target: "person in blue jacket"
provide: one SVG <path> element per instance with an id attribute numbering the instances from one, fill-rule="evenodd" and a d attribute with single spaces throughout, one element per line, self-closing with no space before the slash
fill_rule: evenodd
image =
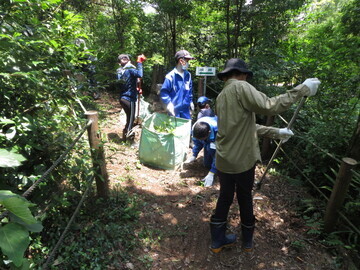
<path id="1" fill-rule="evenodd" d="M 164 82 L 160 91 L 160 97 L 167 110 L 169 114 L 173 116 L 187 119 L 191 119 L 191 114 L 190 110 L 194 110 L 193 97 L 193 88 L 191 75 L 189 71 L 187 70 L 189 66 L 189 61 L 196 58 L 191 56 L 189 52 L 185 50 L 180 50 L 175 54 L 175 58 L 176 64 L 175 68 L 166 75 Z"/>
<path id="2" fill-rule="evenodd" d="M 194 123 L 192 133 L 193 131 L 193 137 L 202 142 L 202 144 L 195 144 L 192 150 L 194 158 L 196 158 L 200 151 L 204 148 L 204 166 L 209 169 L 207 176 L 201 181 L 204 181 L 204 186 L 207 187 L 212 186 L 214 180 L 214 176 L 217 172 L 215 164 L 215 160 L 216 146 L 215 142 L 216 136 L 218 130 L 217 123 L 217 116 L 209 117 L 205 116 L 200 118 Z"/>
<path id="3" fill-rule="evenodd" d="M 201 118 L 206 116 L 210 117 L 214 117 L 215 115 L 214 111 L 211 109 L 210 104 L 210 100 L 205 96 L 200 96 L 197 101 L 197 105 L 199 109 L 199 111 L 197 115 L 197 120 Z M 193 135 L 192 137 L 192 141 L 193 155 L 188 158 L 185 162 L 185 164 L 189 164 L 195 161 L 200 150 L 204 148 L 204 146 L 205 142 L 201 140 L 196 139 Z M 195 148 L 195 153 L 194 151 Z"/>
<path id="4" fill-rule="evenodd" d="M 198 116 L 197 114 L 197 119 L 198 119 L 202 117 L 207 116 L 211 117 L 215 116 L 215 114 L 213 110 L 211 109 L 210 104 L 210 100 L 205 96 L 200 96 L 197 101 L 197 105 L 199 109 Z"/>
<path id="5" fill-rule="evenodd" d="M 118 57 L 118 61 L 120 66 L 117 70 L 117 80 L 119 81 L 120 95 L 119 99 L 120 103 L 126 114 L 126 123 L 122 133 L 123 141 L 133 136 L 132 130 L 135 118 L 136 104 L 137 99 L 138 95 L 136 84 L 138 78 L 142 78 L 143 74 L 143 67 L 142 63 L 147 59 L 143 54 L 138 56 L 137 61 L 137 69 L 130 61 L 130 56 L 126 54 L 120 54 Z"/>

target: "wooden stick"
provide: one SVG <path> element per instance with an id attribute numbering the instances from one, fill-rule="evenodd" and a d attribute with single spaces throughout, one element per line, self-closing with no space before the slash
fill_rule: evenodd
<path id="1" fill-rule="evenodd" d="M 277 154 L 280 149 L 281 145 L 283 144 L 283 140 L 281 140 L 274 152 L 261 178 L 258 182 L 255 183 L 256 189 L 259 190 L 266 175 L 266 174 L 270 168 L 271 165 Z M 301 108 L 304 104 L 306 100 L 306 97 L 302 97 L 302 98 L 290 121 L 288 124 L 287 128 L 290 129 L 291 129 L 298 114 Z"/>

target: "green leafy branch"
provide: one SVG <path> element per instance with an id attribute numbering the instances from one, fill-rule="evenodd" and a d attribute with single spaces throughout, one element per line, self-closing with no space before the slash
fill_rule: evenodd
<path id="1" fill-rule="evenodd" d="M 29 208 L 34 205 L 21 196 L 8 190 L 0 190 L 0 207 L 2 219 L 0 229 L 0 248 L 3 254 L 9 259 L 16 269 L 28 269 L 29 265 L 28 261 L 24 258 L 24 254 L 30 243 L 29 232 L 40 232 L 43 228 L 40 222 L 37 221 L 32 214 Z M 13 151 L 9 151 L 4 149 L 0 149 L 0 167 L 16 167 L 21 165 L 21 162 L 25 160 L 23 156 Z"/>

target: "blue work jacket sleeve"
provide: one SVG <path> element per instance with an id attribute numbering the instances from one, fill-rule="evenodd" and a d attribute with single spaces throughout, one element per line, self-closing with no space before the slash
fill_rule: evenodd
<path id="1" fill-rule="evenodd" d="M 216 165 L 216 161 L 215 154 L 214 156 L 211 167 L 210 172 L 214 173 L 215 175 L 217 172 Z"/>
<path id="2" fill-rule="evenodd" d="M 190 72 L 189 74 L 190 78 L 190 96 L 189 94 L 190 99 L 190 103 L 193 102 L 193 84 Z"/>
<path id="3" fill-rule="evenodd" d="M 196 157 L 198 156 L 199 152 L 203 149 L 204 145 L 204 141 L 199 140 L 195 138 L 193 138 L 193 142 L 194 144 L 192 150 L 193 156 Z"/>
<path id="4" fill-rule="evenodd" d="M 142 63 L 137 63 L 137 69 L 130 69 L 128 70 L 131 75 L 137 78 L 142 78 L 143 76 L 143 67 Z"/>
<path id="5" fill-rule="evenodd" d="M 175 91 L 173 89 L 172 80 L 168 79 L 170 78 L 165 77 L 164 84 L 163 82 L 162 87 L 160 91 L 160 97 L 163 103 L 166 105 L 170 103 L 172 99 L 171 95 L 171 91 Z"/>

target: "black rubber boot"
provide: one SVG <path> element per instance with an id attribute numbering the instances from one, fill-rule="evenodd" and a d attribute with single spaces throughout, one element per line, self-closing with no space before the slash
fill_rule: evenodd
<path id="1" fill-rule="evenodd" d="M 255 225 L 255 224 L 248 226 L 244 224 L 241 224 L 242 236 L 242 247 L 245 252 L 251 252 L 253 249 L 253 236 Z"/>
<path id="2" fill-rule="evenodd" d="M 236 239 L 236 235 L 234 234 L 230 234 L 226 235 L 227 224 L 226 220 L 221 220 L 211 217 L 210 223 L 211 237 L 212 240 L 210 248 L 212 252 L 216 253 L 220 252 L 223 248 L 231 246 L 235 244 Z"/>
<path id="3" fill-rule="evenodd" d="M 122 134 L 122 139 L 125 143 L 127 138 L 127 133 L 128 133 L 127 129 L 123 129 Z"/>

